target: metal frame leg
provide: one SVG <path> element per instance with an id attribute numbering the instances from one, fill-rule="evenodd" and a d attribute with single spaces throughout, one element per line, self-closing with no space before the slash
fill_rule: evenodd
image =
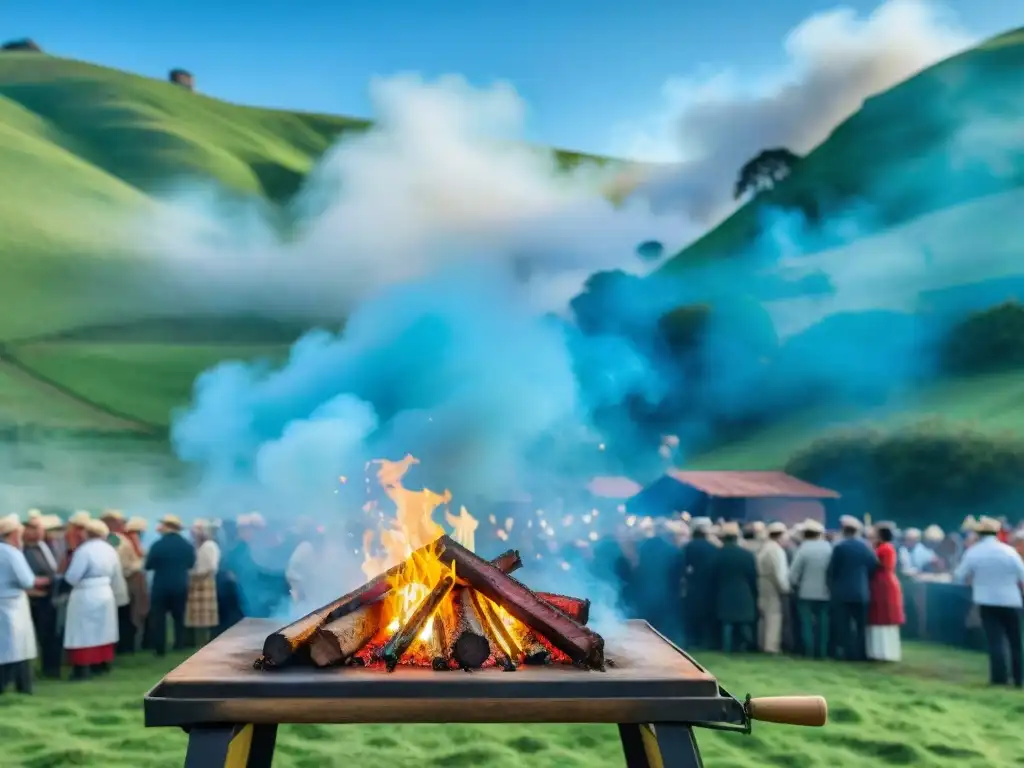
<path id="1" fill-rule="evenodd" d="M 619 730 L 625 754 L 627 768 L 704 768 L 692 727 L 684 724 L 661 723 L 663 724 L 619 724 Z"/>
<path id="2" fill-rule="evenodd" d="M 276 741 L 277 725 L 251 725 L 230 725 L 210 727 L 193 727 L 190 731 L 184 768 L 271 768 Z"/>

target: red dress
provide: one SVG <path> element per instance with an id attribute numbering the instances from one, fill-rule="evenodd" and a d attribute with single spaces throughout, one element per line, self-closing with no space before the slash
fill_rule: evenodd
<path id="1" fill-rule="evenodd" d="M 893 544 L 884 541 L 875 549 L 880 565 L 871 579 L 868 621 L 868 626 L 896 626 L 905 624 L 905 617 L 902 590 L 896 575 L 897 554 Z"/>

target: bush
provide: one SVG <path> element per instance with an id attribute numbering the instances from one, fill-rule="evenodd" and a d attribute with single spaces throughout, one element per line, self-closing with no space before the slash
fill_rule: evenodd
<path id="1" fill-rule="evenodd" d="M 804 480 L 837 490 L 844 497 L 837 506 L 847 513 L 862 516 L 867 512 L 874 519 L 894 519 L 902 525 L 924 526 L 935 522 L 947 530 L 957 528 L 966 514 L 1007 515 L 1016 520 L 1024 500 L 1024 442 L 1014 437 L 994 437 L 968 431 L 959 432 L 946 429 L 939 425 L 926 424 L 889 433 L 865 430 L 839 434 L 817 441 L 793 457 L 786 465 L 787 472 Z"/>
<path id="2" fill-rule="evenodd" d="M 952 373 L 969 374 L 1024 366 L 1024 305 L 1016 301 L 1009 301 L 994 307 L 973 313 L 951 328 L 942 347 L 943 368 Z"/>

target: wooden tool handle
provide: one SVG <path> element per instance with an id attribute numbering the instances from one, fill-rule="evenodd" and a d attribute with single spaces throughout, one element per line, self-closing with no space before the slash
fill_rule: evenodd
<path id="1" fill-rule="evenodd" d="M 783 696 L 781 697 L 750 698 L 747 708 L 749 717 L 753 720 L 782 724 L 815 727 L 825 726 L 828 718 L 827 700 L 820 696 Z"/>

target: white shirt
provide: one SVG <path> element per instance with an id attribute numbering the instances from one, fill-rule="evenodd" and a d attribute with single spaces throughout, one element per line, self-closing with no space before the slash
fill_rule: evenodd
<path id="1" fill-rule="evenodd" d="M 192 574 L 199 576 L 216 574 L 219 569 L 220 557 L 220 548 L 213 540 L 207 540 L 198 548 L 197 552 L 195 565 L 192 570 Z"/>
<path id="2" fill-rule="evenodd" d="M 103 577 L 113 580 L 120 571 L 120 563 L 116 550 L 103 539 L 92 539 L 85 542 L 77 548 L 72 557 L 71 562 L 64 576 L 65 581 L 74 588 L 85 579 Z"/>
<path id="3" fill-rule="evenodd" d="M 910 574 L 918 573 L 930 565 L 936 557 L 935 552 L 922 542 L 917 542 L 914 546 L 909 548 L 905 546 L 900 547 L 898 554 L 900 569 L 903 573 Z"/>
<path id="4" fill-rule="evenodd" d="M 954 575 L 958 582 L 971 581 L 973 603 L 984 606 L 1024 608 L 1024 598 L 1021 593 L 1021 587 L 1024 583 L 1024 561 L 1014 548 L 1001 542 L 994 536 L 986 536 L 965 553 Z"/>
<path id="5" fill-rule="evenodd" d="M 22 551 L 4 542 L 0 542 L 0 598 L 8 598 L 17 597 L 33 587 L 35 582 L 35 576 Z"/>

